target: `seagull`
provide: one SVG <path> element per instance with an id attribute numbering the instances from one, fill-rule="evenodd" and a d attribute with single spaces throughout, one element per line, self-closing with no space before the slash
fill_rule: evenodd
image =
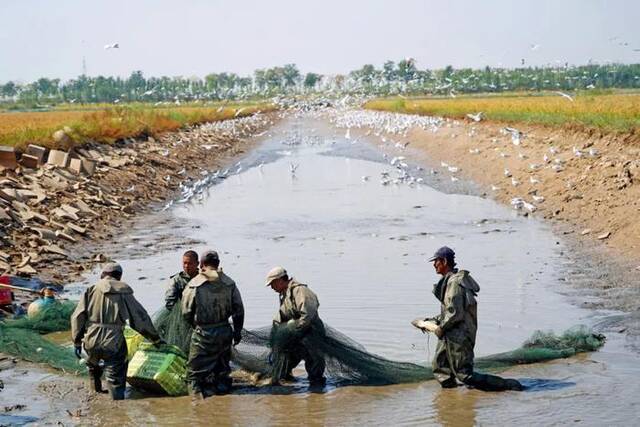
<path id="1" fill-rule="evenodd" d="M 466 117 L 474 121 L 475 122 L 479 122 L 484 118 L 484 114 L 483 112 L 479 112 L 475 114 L 468 113 L 470 114 L 466 114 Z"/>
<path id="2" fill-rule="evenodd" d="M 295 175 L 297 169 L 299 165 L 300 164 L 289 163 L 290 169 L 290 171 L 291 175 Z"/>
<path id="3" fill-rule="evenodd" d="M 350 132 L 350 128 L 347 128 L 347 130 L 344 137 L 346 139 L 351 139 Z"/>
<path id="4" fill-rule="evenodd" d="M 581 157 L 583 156 L 583 152 L 578 149 L 574 146 L 573 148 L 573 152 L 576 157 Z"/>
<path id="5" fill-rule="evenodd" d="M 491 189 L 492 191 L 496 191 L 500 190 L 500 187 L 493 185 L 491 185 Z"/>
<path id="6" fill-rule="evenodd" d="M 507 177 L 511 177 L 512 175 L 510 171 L 509 170 L 505 168 L 504 171 L 504 176 Z"/>
<path id="7" fill-rule="evenodd" d="M 524 201 L 522 198 L 518 197 L 511 199 L 510 203 L 513 207 L 513 208 L 518 210 L 523 208 L 525 202 Z"/>
<path id="8" fill-rule="evenodd" d="M 481 151 L 477 148 L 473 149 L 469 149 L 469 153 L 472 154 L 479 154 L 480 152 Z"/>
<path id="9" fill-rule="evenodd" d="M 401 143 L 399 142 L 395 144 L 395 147 L 403 150 L 408 146 L 410 142 L 408 141 L 404 143 Z"/>
<path id="10" fill-rule="evenodd" d="M 529 165 L 529 168 L 532 170 L 538 170 L 541 166 L 542 165 L 532 163 L 532 164 Z"/>
<path id="11" fill-rule="evenodd" d="M 598 150 L 594 148 L 590 148 L 588 152 L 591 157 L 597 157 L 599 153 L 598 154 Z"/>
<path id="12" fill-rule="evenodd" d="M 521 159 L 527 159 L 528 157 L 527 155 L 522 153 L 518 153 L 518 157 Z"/>
<path id="13" fill-rule="evenodd" d="M 533 198 L 535 202 L 540 203 L 544 202 L 545 198 L 543 196 L 533 195 L 532 198 Z"/>
<path id="14" fill-rule="evenodd" d="M 520 185 L 520 181 L 519 181 L 513 177 L 511 177 L 511 180 L 512 186 L 516 187 L 516 186 Z"/>
<path id="15" fill-rule="evenodd" d="M 441 161 L 441 167 L 446 168 L 447 168 L 450 166 L 446 163 Z"/>
<path id="16" fill-rule="evenodd" d="M 533 51 L 534 51 L 538 50 L 541 46 L 542 45 L 536 44 L 531 44 L 530 46 L 530 50 Z"/>
<path id="17" fill-rule="evenodd" d="M 506 127 L 503 130 L 511 134 L 512 139 L 512 143 L 515 145 L 520 145 L 520 140 L 522 136 L 522 132 L 514 128 Z"/>
<path id="18" fill-rule="evenodd" d="M 449 172 L 454 173 L 458 172 L 459 170 L 459 168 L 454 166 L 449 166 L 448 169 Z"/>
<path id="19" fill-rule="evenodd" d="M 552 169 L 556 172 L 560 172 L 564 170 L 563 166 L 559 164 L 554 164 L 553 166 L 552 164 Z"/>
<path id="20" fill-rule="evenodd" d="M 451 180 L 452 182 L 456 182 L 459 181 L 459 178 L 455 177 L 456 176 L 451 176 Z"/>
<path id="21" fill-rule="evenodd" d="M 550 161 L 550 160 L 549 156 L 545 154 L 543 157 L 543 159 L 545 163 L 549 163 Z"/>
<path id="22" fill-rule="evenodd" d="M 567 94 L 563 92 L 559 91 L 555 91 L 555 93 L 567 99 L 572 102 L 574 102 L 574 98 Z"/>
<path id="23" fill-rule="evenodd" d="M 530 183 L 535 185 L 536 184 L 540 183 L 540 181 L 536 178 L 532 176 L 530 176 L 529 179 Z"/>
<path id="24" fill-rule="evenodd" d="M 557 154 L 558 152 L 558 150 L 554 147 L 553 146 L 549 148 L 549 152 L 552 154 Z"/>
<path id="25" fill-rule="evenodd" d="M 365 182 L 369 181 L 370 177 L 368 176 L 362 176 L 362 178 L 361 178 L 363 182 Z"/>
<path id="26" fill-rule="evenodd" d="M 506 153 L 501 152 L 500 155 L 503 159 L 504 158 L 510 157 L 510 155 Z"/>
<path id="27" fill-rule="evenodd" d="M 119 47 L 119 43 L 111 43 L 113 44 L 108 44 L 104 46 L 105 51 L 106 50 L 113 49 L 118 49 Z"/>
<path id="28" fill-rule="evenodd" d="M 532 204 L 528 203 L 524 201 L 523 200 L 522 206 L 526 209 L 533 213 L 537 208 Z"/>

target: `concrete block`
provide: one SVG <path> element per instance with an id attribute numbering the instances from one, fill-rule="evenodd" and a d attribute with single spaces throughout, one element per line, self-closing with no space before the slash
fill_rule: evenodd
<path id="1" fill-rule="evenodd" d="M 74 159 L 70 159 L 69 166 L 68 168 L 74 173 L 79 175 L 82 171 L 82 163 L 81 159 L 73 158 Z"/>
<path id="2" fill-rule="evenodd" d="M 56 150 L 51 150 L 48 157 L 47 164 L 48 164 L 64 168 L 68 166 L 69 162 L 69 156 L 67 152 Z"/>
<path id="3" fill-rule="evenodd" d="M 21 157 L 20 161 L 20 165 L 26 168 L 33 169 L 37 169 L 40 163 L 37 157 L 32 155 L 27 154 L 23 154 Z"/>
<path id="4" fill-rule="evenodd" d="M 93 175 L 95 171 L 96 167 L 96 162 L 86 159 L 82 159 L 81 162 L 81 168 L 82 172 L 89 176 Z"/>
<path id="5" fill-rule="evenodd" d="M 18 165 L 15 150 L 13 147 L 7 146 L 0 146 L 0 166 L 4 167 L 8 169 L 15 169 Z"/>
<path id="6" fill-rule="evenodd" d="M 29 144 L 27 148 L 26 154 L 33 156 L 37 158 L 40 165 L 45 164 L 45 163 L 47 159 L 47 152 L 48 152 L 47 148 L 33 144 Z"/>

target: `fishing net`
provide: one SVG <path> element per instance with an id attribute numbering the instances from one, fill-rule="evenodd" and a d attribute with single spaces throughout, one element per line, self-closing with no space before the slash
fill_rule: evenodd
<path id="1" fill-rule="evenodd" d="M 7 320 L 0 322 L 0 352 L 25 360 L 36 363 L 44 363 L 56 369 L 73 374 L 83 374 L 87 369 L 80 365 L 71 348 L 56 344 L 46 339 L 41 334 L 59 331 L 70 330 L 70 318 L 76 304 L 72 302 L 62 302 L 45 306 L 38 314 L 29 318 L 25 317 L 14 320 Z"/>
<path id="2" fill-rule="evenodd" d="M 325 332 L 312 332 L 301 339 L 304 346 L 312 350 L 317 357 L 323 357 L 326 364 L 326 374 L 338 383 L 379 385 L 417 382 L 433 379 L 432 368 L 412 363 L 393 361 L 369 352 L 361 345 L 333 328 L 325 326 Z M 561 335 L 556 335 L 551 332 L 535 332 L 533 336 L 518 349 L 476 359 L 475 367 L 481 370 L 496 370 L 519 364 L 527 364 L 569 357 L 581 352 L 595 351 L 604 344 L 605 336 L 594 333 L 583 325 L 570 329 Z M 243 342 L 234 349 L 233 356 L 234 363 L 246 371 L 254 372 L 273 378 L 282 378 L 290 353 L 300 341 L 286 326 L 274 326 L 243 332 Z"/>
<path id="3" fill-rule="evenodd" d="M 169 344 L 174 345 L 181 349 L 185 354 L 189 354 L 190 337 L 191 339 L 192 330 L 191 326 L 183 320 L 180 308 L 175 308 L 172 310 L 168 310 L 164 307 L 154 315 L 154 325 L 162 338 Z"/>
<path id="4" fill-rule="evenodd" d="M 69 330 L 70 328 L 70 319 L 72 314 L 76 307 L 76 303 L 71 301 L 64 301 L 46 305 L 34 316 L 25 316 L 18 319 L 6 321 L 5 326 L 9 328 L 14 328 L 29 329 L 41 333 L 46 333 Z"/>

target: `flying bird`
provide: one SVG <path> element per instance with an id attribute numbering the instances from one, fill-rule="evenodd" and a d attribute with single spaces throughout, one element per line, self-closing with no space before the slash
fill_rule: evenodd
<path id="1" fill-rule="evenodd" d="M 555 93 L 567 99 L 572 102 L 574 102 L 574 98 L 567 94 L 563 92 L 559 91 L 555 91 Z"/>
<path id="2" fill-rule="evenodd" d="M 118 49 L 119 47 L 119 43 L 111 43 L 113 44 L 108 44 L 104 46 L 105 51 L 106 50 L 113 49 Z"/>

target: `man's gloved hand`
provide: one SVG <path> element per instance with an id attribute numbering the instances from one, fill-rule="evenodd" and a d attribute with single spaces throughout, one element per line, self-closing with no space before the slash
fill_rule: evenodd
<path id="1" fill-rule="evenodd" d="M 238 345 L 241 341 L 242 337 L 241 332 L 234 332 L 233 339 L 233 341 L 234 345 Z"/>
<path id="2" fill-rule="evenodd" d="M 156 348 L 160 348 L 161 346 L 166 345 L 166 340 L 165 342 L 162 338 L 158 338 L 157 340 L 152 343 Z"/>
<path id="3" fill-rule="evenodd" d="M 76 345 L 74 349 L 75 356 L 79 359 L 83 358 L 82 357 L 82 346 L 80 345 Z"/>

